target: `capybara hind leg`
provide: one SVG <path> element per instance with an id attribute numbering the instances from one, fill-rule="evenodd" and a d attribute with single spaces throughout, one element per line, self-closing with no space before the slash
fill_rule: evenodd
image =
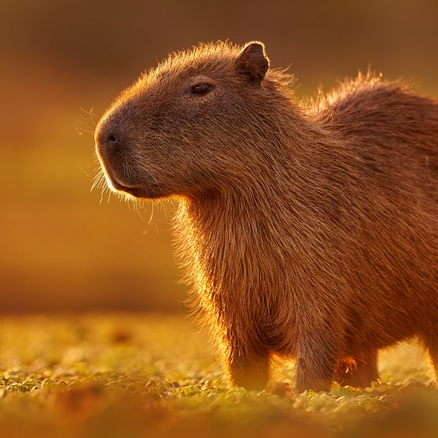
<path id="1" fill-rule="evenodd" d="M 372 351 L 365 355 L 355 357 L 351 356 L 344 358 L 340 363 L 337 371 L 336 380 L 342 385 L 347 385 L 355 387 L 367 387 L 371 385 L 371 382 L 378 379 L 377 358 L 377 351 Z"/>
<path id="2" fill-rule="evenodd" d="M 230 354 L 227 365 L 229 381 L 234 386 L 243 387 L 249 390 L 264 390 L 267 384 L 269 377 L 269 367 L 270 357 L 269 352 L 245 353 L 235 351 L 237 352 Z"/>

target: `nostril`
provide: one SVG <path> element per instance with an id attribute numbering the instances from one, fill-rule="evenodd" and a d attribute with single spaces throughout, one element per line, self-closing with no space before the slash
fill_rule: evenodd
<path id="1" fill-rule="evenodd" d="M 119 142 L 118 137 L 113 133 L 109 133 L 107 136 L 107 144 L 109 145 L 113 145 Z"/>
<path id="2" fill-rule="evenodd" d="M 125 136 L 122 130 L 111 120 L 106 120 L 105 122 L 100 124 L 97 129 L 95 137 L 96 137 L 96 146 L 101 154 L 110 153 L 114 153 L 122 147 L 125 140 Z"/>
<path id="3" fill-rule="evenodd" d="M 112 131 L 103 132 L 100 138 L 101 138 L 101 144 L 102 148 L 106 149 L 109 151 L 114 151 L 118 150 L 122 143 L 122 136 L 115 130 L 110 130 Z"/>

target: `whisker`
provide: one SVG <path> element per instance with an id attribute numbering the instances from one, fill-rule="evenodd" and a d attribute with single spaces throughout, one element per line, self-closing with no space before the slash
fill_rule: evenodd
<path id="1" fill-rule="evenodd" d="M 88 116 L 88 118 L 84 120 L 83 118 L 75 118 L 76 123 L 79 125 L 76 129 L 79 135 L 88 134 L 94 136 L 95 129 L 97 125 L 99 118 L 96 114 L 93 113 L 93 108 L 87 111 L 81 107 L 80 110 Z"/>
<path id="2" fill-rule="evenodd" d="M 151 206 L 151 211 L 149 219 L 147 224 L 149 225 L 147 226 L 151 225 L 153 218 L 155 210 L 154 211 L 155 203 L 152 199 Z"/>
<path id="3" fill-rule="evenodd" d="M 92 108 L 89 110 L 88 111 L 80 107 L 80 110 L 84 113 L 88 115 L 91 122 L 93 123 L 94 127 L 97 125 L 97 120 L 98 122 L 99 118 L 93 111 L 93 108 Z"/>
<path id="4" fill-rule="evenodd" d="M 101 170 L 92 178 L 93 182 L 92 185 L 90 189 L 90 192 L 94 190 L 96 188 L 102 188 L 102 180 L 104 177 L 103 173 Z"/>

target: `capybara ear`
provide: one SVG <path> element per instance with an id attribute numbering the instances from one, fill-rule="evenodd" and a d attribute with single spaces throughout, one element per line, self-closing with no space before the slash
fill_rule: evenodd
<path id="1" fill-rule="evenodd" d="M 266 56 L 264 44 L 260 42 L 251 42 L 246 44 L 244 48 L 236 59 L 236 69 L 238 73 L 247 76 L 250 81 L 259 84 L 263 79 L 269 67 L 270 61 L 268 57 Z"/>

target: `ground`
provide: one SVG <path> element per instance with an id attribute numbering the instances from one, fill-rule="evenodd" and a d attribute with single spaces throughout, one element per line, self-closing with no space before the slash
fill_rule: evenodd
<path id="1" fill-rule="evenodd" d="M 349 438 L 374 437 L 438 437 L 438 392 L 435 387 L 431 365 L 418 343 L 402 344 L 380 355 L 381 382 L 375 382 L 371 388 L 362 389 L 334 386 L 331 392 L 294 394 L 290 389 L 293 378 L 293 363 L 281 363 L 270 390 L 259 393 L 226 388 L 212 343 L 185 317 L 136 314 L 88 315 L 0 317 L 0 438 L 40 437 L 195 437 L 261 437 L 265 438 L 300 437 L 310 438 L 323 437 Z"/>

